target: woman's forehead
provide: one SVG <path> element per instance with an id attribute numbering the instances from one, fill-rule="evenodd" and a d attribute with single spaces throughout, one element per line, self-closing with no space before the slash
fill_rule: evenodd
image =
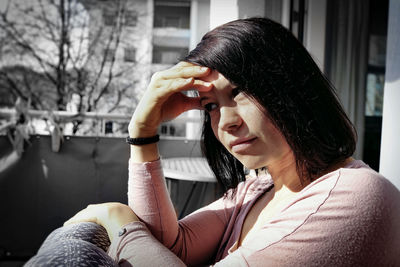
<path id="1" fill-rule="evenodd" d="M 203 80 L 209 82 L 213 82 L 224 79 L 226 78 L 220 73 L 216 70 L 212 70 L 209 74 L 209 75 L 206 76 L 201 78 Z"/>
<path id="2" fill-rule="evenodd" d="M 217 90 L 223 90 L 229 87 L 230 88 L 234 86 L 229 82 L 229 80 L 225 78 L 222 74 L 215 70 L 213 70 L 208 76 L 201 78 L 203 80 L 207 82 L 209 82 L 213 84 L 213 89 L 210 91 Z M 200 92 L 200 95 L 206 94 L 204 92 Z"/>

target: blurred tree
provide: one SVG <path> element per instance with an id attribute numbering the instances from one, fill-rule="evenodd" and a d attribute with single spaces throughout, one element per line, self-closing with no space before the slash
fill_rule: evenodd
<path id="1" fill-rule="evenodd" d="M 86 0 L 0 0 L 0 93 L 3 105 L 12 105 L 18 96 L 25 100 L 30 99 L 33 108 L 46 110 L 51 109 L 65 110 L 73 95 L 80 95 L 78 111 L 94 111 L 100 106 L 103 112 L 108 112 L 116 109 L 121 101 L 121 97 L 128 89 L 133 87 L 135 82 L 125 79 L 123 85 L 113 82 L 132 70 L 134 64 L 126 68 L 116 67 L 116 53 L 121 43 L 121 33 L 125 23 L 133 23 L 125 15 L 127 0 L 102 1 Z M 100 5 L 103 5 L 103 14 L 93 12 L 94 7 L 101 11 Z M 107 106 L 99 105 L 107 98 Z"/>
<path id="2" fill-rule="evenodd" d="M 13 66 L 6 66 L 0 69 L 0 106 L 13 106 L 18 98 L 19 98 L 28 102 L 30 98 L 32 108 L 40 110 L 53 110 L 57 109 L 57 96 L 55 91 L 50 90 L 53 84 L 48 80 L 46 76 L 30 68 L 28 68 L 22 65 L 17 65 Z"/>

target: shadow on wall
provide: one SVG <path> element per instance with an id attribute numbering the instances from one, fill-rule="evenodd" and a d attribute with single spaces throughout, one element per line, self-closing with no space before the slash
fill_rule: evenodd
<path id="1" fill-rule="evenodd" d="M 30 140 L 31 144 L 25 146 L 25 151 L 20 159 L 13 164 L 4 169 L 4 159 L 12 154 L 13 150 L 6 136 L 0 136 L 0 143 L 0 173 L 0 231 L 0 260 L 11 259 L 27 259 L 34 255 L 46 236 L 53 230 L 61 226 L 66 220 L 89 204 L 115 201 L 127 204 L 127 192 L 129 147 L 122 138 L 66 137 L 59 153 L 51 152 L 51 140 L 49 136 L 31 136 Z M 171 140 L 161 140 L 159 145 L 161 157 L 196 156 L 202 155 L 197 141 Z M 213 200 L 209 198 L 197 198 L 193 196 L 193 202 L 188 208 L 188 213 Z M 187 196 L 172 196 L 176 205 L 177 213 L 182 207 L 181 198 Z M 179 191 L 184 195 L 190 186 L 187 182 L 179 182 Z M 209 187 L 210 192 L 214 195 L 213 190 Z"/>

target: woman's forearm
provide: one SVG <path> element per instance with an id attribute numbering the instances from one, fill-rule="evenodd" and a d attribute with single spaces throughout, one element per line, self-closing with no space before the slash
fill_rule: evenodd
<path id="1" fill-rule="evenodd" d="M 173 243 L 178 233 L 178 224 L 175 210 L 166 187 L 160 160 L 142 163 L 135 162 L 131 159 L 129 163 L 128 201 L 129 205 L 139 218 L 144 222 L 155 237 L 166 245 Z"/>
<path id="2" fill-rule="evenodd" d="M 158 148 L 157 144 L 153 143 L 155 144 L 150 144 L 138 146 L 136 145 L 131 145 L 131 151 L 130 158 L 132 162 L 139 163 L 149 162 L 156 161 L 160 157 L 159 155 Z"/>
<path id="3" fill-rule="evenodd" d="M 120 266 L 183 266 L 181 267 L 187 266 L 178 257 L 158 241 L 152 235 L 142 223 L 132 223 L 125 226 L 121 234 L 111 245 L 108 252 L 109 256 L 115 260 Z"/>

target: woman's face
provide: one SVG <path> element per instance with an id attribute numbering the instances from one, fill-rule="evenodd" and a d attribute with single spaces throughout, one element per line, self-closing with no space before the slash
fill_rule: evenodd
<path id="1" fill-rule="evenodd" d="M 234 86 L 221 74 L 216 71 L 212 71 L 209 76 L 202 79 L 213 84 L 212 90 L 199 93 L 202 107 L 208 112 L 211 118 L 211 123 L 213 131 L 218 140 L 224 145 L 227 150 L 245 166 L 250 169 L 256 169 L 276 163 L 291 151 L 290 147 L 283 136 L 259 107 L 248 97 Z"/>

